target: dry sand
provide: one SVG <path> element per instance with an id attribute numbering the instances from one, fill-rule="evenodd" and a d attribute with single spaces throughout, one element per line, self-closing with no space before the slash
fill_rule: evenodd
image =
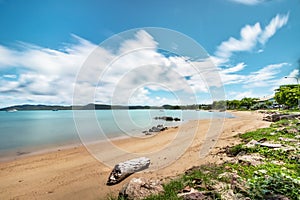
<path id="1" fill-rule="evenodd" d="M 144 138 L 136 138 L 122 139 L 90 145 L 88 150 L 83 146 L 21 158 L 11 161 L 0 163 L 0 199 L 104 199 L 111 195 L 116 195 L 122 186 L 132 178 L 140 176 L 162 180 L 167 180 L 175 176 L 196 165 L 219 162 L 219 158 L 213 154 L 220 148 L 238 142 L 238 138 L 234 138 L 235 135 L 259 128 L 268 126 L 270 123 L 262 121 L 262 115 L 256 112 L 231 112 L 237 117 L 223 120 L 219 119 L 213 121 L 207 120 L 192 121 L 184 124 L 177 128 L 173 128 L 150 137 Z M 113 165 L 121 161 L 140 156 L 148 156 L 151 160 L 150 170 L 134 174 L 115 186 L 106 186 L 106 182 Z M 214 131 L 208 135 L 208 130 L 221 130 L 220 138 Z M 207 150 L 211 150 L 207 156 L 206 152 Z M 204 151 L 200 156 L 200 149 Z"/>

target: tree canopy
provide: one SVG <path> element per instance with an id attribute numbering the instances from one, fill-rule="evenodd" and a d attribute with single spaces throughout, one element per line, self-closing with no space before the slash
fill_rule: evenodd
<path id="1" fill-rule="evenodd" d="M 294 85 L 283 85 L 279 87 L 280 88 L 276 90 L 275 96 L 275 100 L 280 104 L 290 107 L 297 107 L 298 105 L 298 100 L 300 97 L 300 89 L 299 91 L 300 86 L 296 84 L 292 84 Z"/>

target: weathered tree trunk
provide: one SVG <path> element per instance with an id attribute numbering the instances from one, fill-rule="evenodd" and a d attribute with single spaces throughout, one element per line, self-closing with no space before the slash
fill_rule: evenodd
<path id="1" fill-rule="evenodd" d="M 150 159 L 145 157 L 139 157 L 141 158 L 137 158 L 120 163 L 116 164 L 110 175 L 107 182 L 107 185 L 113 185 L 118 183 L 130 175 L 134 173 L 145 169 L 149 167 L 150 163 Z"/>
<path id="2" fill-rule="evenodd" d="M 264 118 L 265 121 L 276 122 L 283 119 L 292 119 L 299 118 L 300 116 L 300 114 L 271 114 L 273 115 L 269 115 L 265 117 Z"/>
<path id="3" fill-rule="evenodd" d="M 283 119 L 292 119 L 299 118 L 300 116 L 300 114 L 291 114 L 289 115 L 282 116 L 281 115 L 280 120 Z"/>

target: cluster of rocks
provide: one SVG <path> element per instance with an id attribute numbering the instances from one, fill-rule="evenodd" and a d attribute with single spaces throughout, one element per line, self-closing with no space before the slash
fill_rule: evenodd
<path id="1" fill-rule="evenodd" d="M 181 121 L 181 119 L 176 117 L 166 116 L 160 116 L 158 117 L 154 117 L 155 120 L 159 120 L 172 121 Z"/>
<path id="2" fill-rule="evenodd" d="M 235 199 L 243 200 L 247 199 L 245 198 L 240 194 L 233 193 L 236 189 L 237 190 L 241 192 L 244 191 L 244 192 L 248 190 L 248 188 L 244 181 L 237 173 L 238 172 L 225 172 L 222 174 L 220 174 L 218 178 L 219 180 L 224 179 L 231 180 L 231 184 L 220 181 L 215 180 L 211 180 L 212 184 L 207 185 L 203 183 L 201 179 L 197 178 L 196 178 L 192 181 L 193 187 L 187 186 L 177 194 L 177 196 L 185 200 L 207 200 L 218 199 L 217 194 L 221 195 L 221 199 L 232 200 L 237 200 Z M 194 170 L 192 169 L 191 169 L 187 171 Z"/>
<path id="3" fill-rule="evenodd" d="M 146 135 L 154 135 L 152 134 L 157 133 L 168 129 L 168 128 L 162 125 L 156 125 L 158 126 L 154 126 L 147 131 L 144 131 L 142 132 Z"/>
<path id="4" fill-rule="evenodd" d="M 139 178 L 133 178 L 128 182 L 130 183 L 125 184 L 119 193 L 119 197 L 120 199 L 137 200 L 143 199 L 151 195 L 156 195 L 160 193 L 163 193 L 164 191 L 162 184 L 159 180 L 148 179 L 141 177 Z"/>
<path id="5" fill-rule="evenodd" d="M 275 122 L 276 122 L 283 119 L 293 119 L 297 118 L 300 119 L 300 114 L 293 114 L 277 113 L 270 113 L 272 114 L 267 114 L 263 119 L 264 121 Z"/>

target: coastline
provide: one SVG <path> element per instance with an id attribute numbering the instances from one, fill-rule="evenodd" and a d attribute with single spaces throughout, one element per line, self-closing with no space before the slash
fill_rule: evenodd
<path id="1" fill-rule="evenodd" d="M 0 162 L 0 199 L 7 199 L 13 198 L 22 199 L 99 199 L 107 197 L 108 194 L 114 194 L 132 177 L 136 177 L 140 176 L 164 180 L 171 178 L 183 172 L 193 166 L 211 162 L 218 162 L 214 156 L 214 150 L 230 143 L 235 143 L 237 139 L 232 136 L 248 131 L 267 126 L 270 123 L 262 121 L 262 114 L 255 112 L 237 112 L 229 112 L 237 118 L 229 118 L 224 120 L 224 124 L 221 135 L 209 155 L 204 158 L 200 158 L 199 151 L 205 138 L 205 134 L 211 125 L 210 120 L 201 120 L 191 121 L 183 124 L 177 129 L 171 128 L 154 136 L 142 138 L 125 138 L 112 140 L 112 144 L 131 152 L 152 152 L 169 144 L 169 149 L 176 149 L 180 147 L 180 143 L 172 143 L 177 134 L 179 128 L 186 134 L 190 130 L 198 126 L 195 136 L 190 145 L 180 157 L 174 162 L 158 170 L 147 171 L 135 174 L 122 182 L 114 186 L 105 186 L 107 178 L 111 170 L 111 165 L 110 167 L 100 162 L 91 155 L 84 146 L 77 146 L 41 154 L 19 157 L 17 160 Z M 110 149 L 104 152 L 111 163 L 116 163 L 120 160 L 126 159 L 123 154 L 119 154 L 109 153 Z M 155 157 L 152 163 L 161 163 L 171 157 L 173 150 L 161 157 Z M 180 140 L 187 138 L 184 134 Z"/>
<path id="2" fill-rule="evenodd" d="M 151 137 L 159 133 L 152 132 L 154 133 L 150 136 L 143 133 L 142 132 L 146 130 L 140 130 L 140 131 L 132 133 L 129 135 L 112 134 L 112 136 L 97 140 L 98 141 L 93 141 L 85 142 L 84 145 L 82 141 L 79 137 L 75 140 L 64 143 L 59 144 L 57 145 L 53 144 L 49 144 L 42 146 L 41 145 L 36 147 L 35 146 L 20 148 L 17 150 L 8 150 L 2 151 L 5 153 L 0 154 L 0 163 L 5 162 L 17 160 L 21 158 L 30 157 L 30 156 L 44 154 L 62 150 L 71 149 L 77 147 L 101 144 L 106 142 L 108 141 L 112 142 L 125 139 L 136 138 L 143 139 Z M 174 124 L 170 126 L 171 125 L 165 127 L 171 128 L 171 129 L 175 127 L 181 126 L 191 121 L 196 121 L 196 119 L 187 119 L 189 120 L 185 120 L 178 122 L 173 122 Z M 221 113 L 221 116 L 216 116 L 212 119 L 218 119 L 224 117 L 229 118 L 234 117 L 230 113 L 228 117 L 228 112 L 219 112 L 218 110 L 213 110 L 211 111 L 217 115 L 219 114 L 217 113 Z M 209 118 L 199 118 L 200 121 L 208 119 Z"/>

